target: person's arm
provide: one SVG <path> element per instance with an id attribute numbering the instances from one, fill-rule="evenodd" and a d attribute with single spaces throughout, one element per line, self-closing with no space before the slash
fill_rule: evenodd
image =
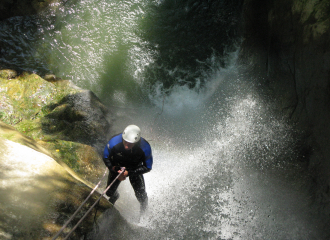
<path id="1" fill-rule="evenodd" d="M 113 155 L 112 150 L 109 149 L 109 145 L 108 143 L 105 147 L 103 155 L 103 160 L 106 166 L 107 168 L 108 166 L 109 171 L 114 172 L 116 172 L 114 168 L 113 167 L 111 160 Z"/>
<path id="2" fill-rule="evenodd" d="M 134 176 L 144 174 L 150 171 L 152 169 L 148 169 L 146 166 L 142 165 L 137 168 L 133 170 L 129 170 L 127 176 Z"/>
<path id="3" fill-rule="evenodd" d="M 143 160 L 141 160 L 141 165 L 140 165 L 135 169 L 128 171 L 128 176 L 132 176 L 144 174 L 150 171 L 151 171 L 153 162 L 153 158 L 152 156 L 151 149 L 150 147 L 145 149 L 144 150 L 145 155 Z"/>

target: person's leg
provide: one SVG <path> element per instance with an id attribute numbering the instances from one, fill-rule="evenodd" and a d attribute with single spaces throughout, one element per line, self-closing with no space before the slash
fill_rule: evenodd
<path id="1" fill-rule="evenodd" d="M 106 194 L 109 198 L 109 202 L 110 202 L 114 205 L 117 200 L 119 197 L 120 196 L 117 190 L 118 186 L 119 186 L 120 182 L 119 180 L 116 180 L 113 184 L 108 190 L 106 193 Z M 107 187 L 114 181 L 115 177 L 116 179 L 117 174 L 111 173 L 110 172 L 108 176 Z"/>
<path id="2" fill-rule="evenodd" d="M 134 190 L 136 198 L 140 203 L 140 208 L 141 212 L 144 212 L 146 210 L 148 203 L 148 197 L 145 188 L 145 184 L 143 175 L 140 175 L 136 176 L 130 176 L 129 179 L 132 186 Z"/>

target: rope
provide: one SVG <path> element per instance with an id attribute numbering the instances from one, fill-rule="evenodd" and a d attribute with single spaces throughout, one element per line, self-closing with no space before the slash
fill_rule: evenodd
<path id="1" fill-rule="evenodd" d="M 106 169 L 101 179 L 97 185 L 94 188 L 89 195 L 85 200 L 79 207 L 71 217 L 63 226 L 60 230 L 52 239 L 53 240 L 55 240 L 63 231 L 67 226 L 73 219 L 82 207 L 92 195 L 98 187 L 105 176 L 107 171 L 107 169 Z M 80 220 L 75 226 L 68 234 L 65 239 L 67 239 L 70 235 L 76 228 L 87 215 L 91 210 L 99 201 L 103 196 L 123 172 L 124 168 L 122 168 L 122 171 L 114 180 L 104 191 L 98 199 L 91 207 L 88 211 Z"/>
<path id="2" fill-rule="evenodd" d="M 87 198 L 85 200 L 79 207 L 72 216 L 63 226 L 59 231 L 52 239 L 53 240 L 55 240 L 63 231 L 69 223 L 70 222 L 71 222 L 74 217 L 75 217 L 78 212 L 87 201 L 92 195 L 98 187 L 105 176 L 107 171 L 107 167 L 101 179 L 91 192 Z"/>
<path id="3" fill-rule="evenodd" d="M 79 225 L 83 220 L 89 213 L 93 208 L 99 201 L 108 190 L 119 177 L 119 176 L 125 172 L 125 168 L 123 167 L 121 168 L 122 172 L 121 173 L 117 175 L 117 176 L 109 186 L 105 189 L 101 195 L 96 201 L 85 214 L 72 229 L 64 239 L 64 240 L 68 239 L 68 238 L 72 233 Z M 57 238 L 53 238 L 52 240 L 55 239 Z M 85 201 L 86 203 L 86 200 Z"/>

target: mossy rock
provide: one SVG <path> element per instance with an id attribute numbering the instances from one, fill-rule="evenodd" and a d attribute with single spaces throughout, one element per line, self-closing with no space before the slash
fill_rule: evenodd
<path id="1" fill-rule="evenodd" d="M 94 147 L 76 142 L 59 140 L 45 142 L 43 141 L 39 141 L 38 144 L 51 151 L 55 159 L 60 159 L 69 167 L 82 178 L 96 185 L 105 171 L 106 168 L 100 155 Z"/>
<path id="2" fill-rule="evenodd" d="M 0 70 L 0 78 L 7 79 L 11 79 L 16 77 L 17 76 L 17 72 L 15 70 L 7 69 L 3 69 L 5 70 Z"/>
<path id="3" fill-rule="evenodd" d="M 80 90 L 64 87 L 60 84 L 57 85 L 46 81 L 36 74 L 31 74 L 25 73 L 14 79 L 10 79 L 1 77 L 6 75 L 4 71 L 0 71 L 0 99 L 2 100 L 0 106 L 0 120 L 1 120 L 11 125 L 14 125 L 23 120 L 32 120 L 37 118 L 43 117 L 45 113 L 42 109 L 49 105 L 58 103 L 65 95 L 72 93 L 76 93 Z"/>
<path id="4" fill-rule="evenodd" d="M 91 91 L 82 91 L 77 93 L 67 95 L 57 104 L 49 105 L 47 110 L 49 113 L 45 115 L 42 121 L 42 127 L 44 132 L 51 135 L 55 134 L 59 136 L 60 139 L 68 141 L 73 141 L 97 147 L 105 145 L 107 138 L 107 132 L 109 131 L 110 125 L 107 120 L 108 110 Z"/>
<path id="5" fill-rule="evenodd" d="M 92 92 L 78 88 L 69 81 L 63 80 L 49 82 L 35 74 L 25 73 L 13 79 L 8 79 L 8 71 L 0 71 L 0 97 L 3 101 L 0 104 L 0 120 L 14 127 L 23 134 L 39 143 L 51 152 L 55 159 L 65 162 L 69 166 L 77 173 L 86 179 L 94 183 L 99 176 L 104 172 L 105 168 L 100 154 L 107 140 L 107 135 L 110 125 L 107 120 L 108 110 Z M 7 136 L 9 140 L 11 136 Z"/>

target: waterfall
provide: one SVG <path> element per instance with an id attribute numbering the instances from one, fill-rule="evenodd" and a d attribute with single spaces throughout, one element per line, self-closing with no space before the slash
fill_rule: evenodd
<path id="1" fill-rule="evenodd" d="M 311 202 L 309 191 L 309 178 L 303 175 L 304 169 L 299 163 L 296 148 L 298 132 L 277 113 L 271 101 L 257 91 L 254 85 L 244 81 L 244 75 L 240 75 L 236 65 L 224 69 L 218 69 L 203 90 L 189 89 L 185 86 L 177 87 L 165 98 L 152 99 L 161 106 L 164 101 L 162 114 L 150 122 L 146 119 L 151 116 L 152 109 L 140 111 L 135 115 L 154 151 L 154 170 L 144 175 L 150 200 L 147 214 L 139 219 L 139 205 L 128 182 L 124 182 L 119 189 L 121 196 L 115 206 L 133 227 L 131 231 L 123 230 L 120 226 L 113 224 L 111 216 L 98 224 L 100 232 L 97 232 L 94 239 L 119 239 L 123 238 L 144 239 L 300 239 L 319 238 L 317 224 L 309 224 L 318 221 L 310 206 Z M 115 230 L 110 226 L 116 226 Z"/>
<path id="2" fill-rule="evenodd" d="M 70 79 L 78 86 L 92 90 L 112 110 L 114 117 L 112 133 L 121 132 L 127 124 L 137 124 L 142 130 L 142 134 L 151 143 L 154 159 L 153 170 L 145 175 L 146 186 L 149 197 L 149 208 L 145 215 L 139 220 L 139 205 L 127 180 L 119 188 L 121 196 L 115 207 L 127 221 L 127 225 L 118 225 L 112 210 L 100 221 L 91 239 L 239 239 L 320 239 L 318 221 L 311 207 L 311 198 L 308 187 L 309 180 L 300 162 L 296 147 L 300 134 L 278 111 L 266 92 L 254 85 L 253 76 L 246 75 L 244 70 L 250 67 L 237 65 L 240 38 L 238 29 L 240 22 L 241 1 L 230 1 L 125 0 L 70 1 L 53 7 L 43 14 L 30 17 L 16 17 L 2 22 L 0 27 L 1 65 L 17 69 L 33 71 L 40 74 L 53 73 L 64 79 Z"/>

